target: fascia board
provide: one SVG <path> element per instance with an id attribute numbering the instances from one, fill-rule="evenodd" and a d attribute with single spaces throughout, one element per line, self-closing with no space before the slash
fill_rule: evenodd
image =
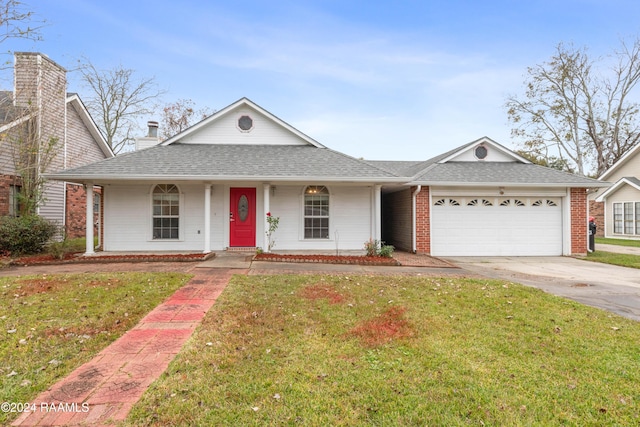
<path id="1" fill-rule="evenodd" d="M 518 187 L 523 188 L 538 187 L 587 188 L 601 188 L 608 187 L 610 183 L 590 183 L 589 185 L 576 183 L 550 183 L 540 182 L 526 183 L 496 182 L 476 182 L 472 183 L 468 182 L 444 181 L 413 181 L 406 184 L 413 186 L 417 185 L 428 186 L 447 186 L 470 187 L 485 187 L 489 186 L 508 187 Z"/>
<path id="2" fill-rule="evenodd" d="M 33 117 L 34 116 L 30 114 L 20 117 L 20 118 L 13 121 L 2 126 L 0 126 L 0 133 L 3 133 L 9 130 L 14 127 L 15 127 L 24 123 Z"/>
<path id="3" fill-rule="evenodd" d="M 95 122 L 78 95 L 75 94 L 67 98 L 67 103 L 71 103 L 79 114 L 82 121 L 88 129 L 89 131 L 101 150 L 107 158 L 111 157 L 115 157 L 115 154 L 111 148 L 107 143 L 102 133 L 97 126 Z"/>
<path id="4" fill-rule="evenodd" d="M 527 164 L 532 162 L 519 155 L 507 148 L 487 137 L 483 137 L 462 146 L 457 150 L 453 153 L 445 158 L 437 162 L 441 164 L 446 163 L 462 154 L 464 152 L 470 149 L 476 145 L 482 143 L 487 144 L 509 156 L 514 158 L 514 160 Z"/>
<path id="5" fill-rule="evenodd" d="M 391 183 L 405 183 L 407 179 L 401 178 L 384 178 L 380 179 L 364 178 L 355 178 L 311 176 L 300 177 L 300 176 L 283 177 L 279 176 L 238 176 L 178 175 L 128 175 L 125 177 L 120 177 L 112 175 L 88 175 L 57 173 L 43 174 L 45 178 L 53 180 L 77 182 L 102 181 L 118 182 L 139 181 L 205 181 L 209 182 L 220 181 L 234 181 L 251 182 L 258 181 L 281 182 L 298 182 L 302 181 L 309 182 L 333 182 L 374 183 L 378 184 Z"/>
<path id="6" fill-rule="evenodd" d="M 594 200 L 598 202 L 603 202 L 605 198 L 614 193 L 618 190 L 618 188 L 626 184 L 631 186 L 640 191 L 640 187 L 633 182 L 626 179 L 627 178 L 623 178 L 612 185 Z"/>
<path id="7" fill-rule="evenodd" d="M 287 123 L 271 113 L 264 109 L 245 97 L 216 112 L 207 118 L 192 126 L 184 131 L 161 143 L 160 145 L 170 145 L 191 134 L 215 121 L 220 119 L 241 105 L 245 105 L 255 110 L 286 129 L 310 144 L 319 148 L 326 148 L 326 147 Z"/>
<path id="8" fill-rule="evenodd" d="M 626 153 L 615 163 L 600 176 L 597 180 L 605 180 L 609 176 L 617 169 L 627 162 L 630 158 L 636 154 L 640 154 L 635 152 L 640 151 L 640 143 L 638 143 L 630 150 Z"/>

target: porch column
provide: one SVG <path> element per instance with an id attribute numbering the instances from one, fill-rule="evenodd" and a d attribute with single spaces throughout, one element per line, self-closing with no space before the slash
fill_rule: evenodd
<path id="1" fill-rule="evenodd" d="M 94 231 L 93 216 L 94 218 L 93 209 L 94 199 L 93 190 L 94 186 L 93 182 L 89 182 L 85 184 L 86 202 L 86 234 L 85 232 L 86 239 L 86 243 L 85 256 L 95 255 L 94 246 Z"/>
<path id="2" fill-rule="evenodd" d="M 267 221 L 267 213 L 270 212 L 270 198 L 271 184 L 263 184 L 263 216 L 262 214 L 263 220 L 263 239 L 262 249 L 266 252 L 270 252 L 269 247 L 269 240 L 267 234 L 268 229 L 269 225 Z"/>
<path id="3" fill-rule="evenodd" d="M 207 253 L 211 252 L 211 184 L 205 182 L 204 199 L 204 246 L 203 253 Z"/>
<path id="4" fill-rule="evenodd" d="M 381 234 L 381 185 L 375 185 L 374 188 L 374 239 L 381 240 L 382 235 Z"/>

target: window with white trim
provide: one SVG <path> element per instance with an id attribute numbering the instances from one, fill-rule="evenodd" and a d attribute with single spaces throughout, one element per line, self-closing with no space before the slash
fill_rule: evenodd
<path id="1" fill-rule="evenodd" d="M 613 230 L 614 234 L 636 235 L 640 235 L 640 202 L 621 202 L 619 203 L 613 203 Z"/>
<path id="2" fill-rule="evenodd" d="M 152 235 L 154 240 L 179 239 L 180 201 L 180 193 L 176 185 L 170 184 L 159 184 L 154 187 L 152 195 L 152 222 L 153 231 Z"/>
<path id="3" fill-rule="evenodd" d="M 304 239 L 329 239 L 329 190 L 324 186 L 309 186 L 305 188 L 304 197 Z"/>
<path id="4" fill-rule="evenodd" d="M 9 215 L 15 217 L 19 216 L 21 208 L 20 197 L 22 187 L 18 185 L 9 185 Z"/>

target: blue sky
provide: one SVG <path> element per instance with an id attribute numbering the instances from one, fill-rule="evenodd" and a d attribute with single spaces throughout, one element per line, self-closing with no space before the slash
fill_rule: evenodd
<path id="1" fill-rule="evenodd" d="M 69 70 L 69 91 L 84 93 L 73 70 L 79 58 L 87 57 L 99 68 L 111 68 L 119 64 L 135 70 L 140 77 L 154 77 L 165 90 L 164 103 L 190 98 L 199 107 L 219 109 L 245 96 L 272 113 L 327 146 L 353 156 L 374 159 L 405 160 L 426 159 L 484 136 L 513 148 L 504 103 L 507 95 L 521 93 L 526 68 L 549 60 L 559 42 L 588 47 L 593 56 L 604 54 L 619 46 L 620 38 L 635 39 L 640 33 L 640 3 L 635 0 L 509 0 L 496 1 L 428 0 L 360 1 L 330 0 L 320 1 L 219 1 L 23 0 L 46 23 L 42 42 L 6 41 L 2 51 L 40 51 Z"/>

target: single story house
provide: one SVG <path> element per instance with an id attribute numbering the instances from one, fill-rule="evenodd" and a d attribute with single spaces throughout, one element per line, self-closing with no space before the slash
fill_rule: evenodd
<path id="1" fill-rule="evenodd" d="M 640 144 L 637 144 L 608 169 L 598 180 L 614 182 L 609 188 L 597 194 L 595 201 L 604 204 L 604 237 L 628 239 L 640 239 Z"/>
<path id="2" fill-rule="evenodd" d="M 587 252 L 587 189 L 608 184 L 536 165 L 488 138 L 481 138 L 427 161 L 368 161 L 354 158 L 326 147 L 244 97 L 175 136 L 154 146 L 87 165 L 50 174 L 49 178 L 102 186 L 104 190 L 104 251 L 214 251 L 262 247 L 267 250 L 268 214 L 280 218 L 279 226 L 273 235 L 275 251 L 330 251 L 361 250 L 369 239 L 382 240 L 398 249 L 441 256 L 478 255 L 567 255 Z M 87 254 L 93 254 L 93 248 L 87 247 Z"/>

